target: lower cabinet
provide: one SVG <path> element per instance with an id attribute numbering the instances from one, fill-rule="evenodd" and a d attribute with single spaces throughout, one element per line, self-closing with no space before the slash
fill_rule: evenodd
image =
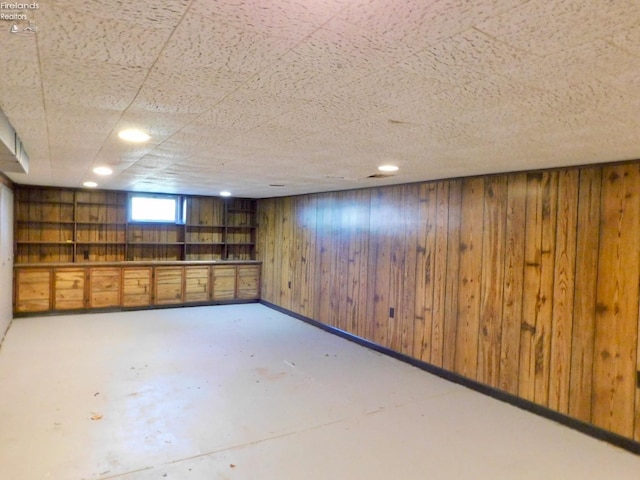
<path id="1" fill-rule="evenodd" d="M 19 314 L 90 309 L 119 308 L 138 308 L 195 303 L 213 303 L 240 300 L 256 300 L 260 298 L 260 263 L 244 264 L 240 263 L 228 264 L 198 262 L 197 264 L 146 265 L 125 265 L 121 264 L 69 266 L 65 265 L 47 266 L 16 266 L 14 270 L 14 313 Z"/>
<path id="2" fill-rule="evenodd" d="M 242 300 L 259 299 L 260 297 L 260 265 L 238 265 L 237 270 L 237 298 Z"/>
<path id="3" fill-rule="evenodd" d="M 82 309 L 86 307 L 85 298 L 85 277 L 86 275 L 85 268 L 56 268 L 54 271 L 54 299 L 53 310 L 65 310 Z"/>
<path id="4" fill-rule="evenodd" d="M 184 271 L 183 267 L 175 267 L 155 267 L 155 304 L 161 305 L 172 304 L 177 304 L 184 303 L 183 298 L 183 279 Z"/>
<path id="5" fill-rule="evenodd" d="M 51 269 L 28 268 L 30 269 L 18 269 L 15 273 L 15 283 L 14 290 L 16 299 L 14 303 L 14 312 L 18 313 L 27 312 L 43 312 L 51 309 L 51 286 L 52 288 L 51 277 L 52 274 Z"/>
<path id="6" fill-rule="evenodd" d="M 184 301 L 187 303 L 192 302 L 205 302 L 209 300 L 210 296 L 210 267 L 206 266 L 185 266 L 184 271 L 185 282 L 184 293 L 185 297 Z"/>
<path id="7" fill-rule="evenodd" d="M 212 270 L 212 284 L 213 286 L 212 299 L 220 301 L 223 300 L 231 300 L 236 298 L 236 284 L 237 270 L 235 266 L 220 266 L 222 267 L 217 267 Z"/>
<path id="8" fill-rule="evenodd" d="M 112 267 L 106 268 L 97 267 L 89 269 L 89 308 L 101 308 L 116 307 L 121 305 L 121 269 Z"/>
<path id="9" fill-rule="evenodd" d="M 147 307 L 152 305 L 152 267 L 122 267 L 122 281 L 123 285 L 122 292 L 122 306 L 127 307 Z"/>

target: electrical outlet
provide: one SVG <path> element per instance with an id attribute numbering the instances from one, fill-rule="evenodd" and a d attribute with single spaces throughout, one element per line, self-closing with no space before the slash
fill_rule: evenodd
<path id="1" fill-rule="evenodd" d="M 395 314 L 395 309 L 392 307 L 390 307 L 389 312 L 389 316 L 390 318 L 394 318 Z"/>

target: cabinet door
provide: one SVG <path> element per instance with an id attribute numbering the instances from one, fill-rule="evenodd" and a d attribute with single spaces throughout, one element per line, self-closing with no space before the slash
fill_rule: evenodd
<path id="1" fill-rule="evenodd" d="M 209 300 L 209 296 L 210 274 L 208 266 L 187 266 L 185 269 L 185 302 L 203 302 Z"/>
<path id="2" fill-rule="evenodd" d="M 54 300 L 54 310 L 63 310 L 80 309 L 85 308 L 85 270 L 82 268 L 56 268 L 54 271 L 54 289 L 55 293 Z"/>
<path id="3" fill-rule="evenodd" d="M 151 296 L 152 288 L 151 283 L 152 271 L 151 267 L 124 267 L 122 272 L 123 292 L 123 300 L 122 305 L 125 307 L 142 307 L 151 305 Z"/>
<path id="4" fill-rule="evenodd" d="M 15 312 L 41 312 L 50 310 L 51 306 L 51 269 L 17 269 L 15 276 L 15 290 L 16 294 L 15 307 Z"/>
<path id="5" fill-rule="evenodd" d="M 170 266 L 166 267 L 155 267 L 155 304 L 176 304 L 183 303 L 183 267 Z"/>
<path id="6" fill-rule="evenodd" d="M 120 278 L 121 269 L 117 267 L 109 268 L 91 268 L 89 273 L 90 277 L 90 281 L 89 285 L 90 291 L 89 297 L 89 308 L 102 308 L 120 306 L 121 276 Z"/>
<path id="7" fill-rule="evenodd" d="M 223 266 L 217 265 L 212 267 L 212 300 L 232 300 L 236 298 L 236 266 L 228 266 L 230 265 Z"/>
<path id="8" fill-rule="evenodd" d="M 260 265 L 239 265 L 237 268 L 237 297 L 240 299 L 260 299 Z"/>

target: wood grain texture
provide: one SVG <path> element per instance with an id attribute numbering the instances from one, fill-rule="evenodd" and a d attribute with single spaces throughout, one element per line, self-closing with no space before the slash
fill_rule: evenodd
<path id="1" fill-rule="evenodd" d="M 257 202 L 261 227 L 257 249 L 263 264 L 262 297 L 268 301 L 495 388 L 631 438 L 640 436 L 640 397 L 635 386 L 635 371 L 640 367 L 638 352 L 640 255 L 636 240 L 640 237 L 640 177 L 638 162 L 617 165 L 573 168 L 447 180 L 377 188 L 272 199 Z M 297 215 L 314 221 L 299 220 L 283 231 L 282 219 Z M 290 280 L 296 286 L 282 298 L 272 285 L 286 286 Z"/>
<path id="2" fill-rule="evenodd" d="M 81 268 L 62 268 L 54 268 L 53 279 L 54 286 L 53 305 L 54 310 L 69 310 L 85 308 L 86 304 L 85 298 L 86 274 L 85 270 Z"/>
<path id="3" fill-rule="evenodd" d="M 18 270 L 15 274 L 15 282 L 14 286 L 15 304 L 14 310 L 21 313 L 32 312 L 42 312 L 52 309 L 52 273 L 51 269 L 46 268 L 42 269 Z"/>
<path id="4" fill-rule="evenodd" d="M 527 195 L 526 188 L 527 182 L 525 174 L 519 174 L 508 177 L 508 187 L 506 211 L 505 240 L 505 255 L 502 262 L 504 287 L 503 295 L 500 357 L 499 388 L 513 394 L 518 394 L 519 388 L 520 349 L 524 269 L 526 203 Z"/>
<path id="5" fill-rule="evenodd" d="M 123 307 L 143 307 L 150 306 L 152 302 L 152 267 L 125 267 L 122 269 L 123 295 Z"/>
<path id="6" fill-rule="evenodd" d="M 579 171 L 574 169 L 559 172 L 558 183 L 557 213 L 553 286 L 553 296 L 550 369 L 549 374 L 549 397 L 548 406 L 553 409 L 562 413 L 568 413 L 569 407 L 570 375 L 573 321 L 573 309 L 575 289 L 576 244 L 577 232 L 577 202 L 579 187 Z"/>
<path id="7" fill-rule="evenodd" d="M 417 217 L 415 221 L 417 227 L 415 253 L 415 295 L 414 324 L 413 328 L 414 338 L 411 356 L 426 361 L 431 361 L 432 341 L 434 323 L 434 293 L 436 246 L 437 185 L 433 183 L 420 184 L 417 194 L 418 202 L 416 210 Z"/>
<path id="8" fill-rule="evenodd" d="M 586 422 L 591 422 L 593 383 L 593 371 L 598 261 L 602 172 L 602 168 L 586 168 L 580 170 L 579 188 L 577 206 L 575 285 L 571 354 L 569 415 Z"/>
<path id="9" fill-rule="evenodd" d="M 459 253 L 458 300 L 454 371 L 466 377 L 476 378 L 478 363 L 478 344 L 480 317 L 481 281 L 483 255 L 484 179 L 480 178 L 464 179 L 462 187 L 461 220 L 458 249 Z"/>
<path id="10" fill-rule="evenodd" d="M 640 220 L 639 202 L 640 176 L 637 165 L 630 164 L 603 168 L 603 177 L 597 291 L 596 296 L 596 312 L 592 420 L 596 425 L 628 437 L 632 436 L 635 414 L 637 337 L 638 333 L 638 295 L 639 255 L 638 244 Z"/>
<path id="11" fill-rule="evenodd" d="M 504 280 L 504 271 L 503 260 L 506 254 L 505 248 L 508 189 L 508 178 L 501 176 L 494 176 L 486 179 L 484 189 L 484 207 L 481 274 L 480 285 L 481 289 L 478 333 L 477 380 L 497 388 L 500 382 L 500 366 Z"/>
<path id="12" fill-rule="evenodd" d="M 98 267 L 89 269 L 89 303 L 88 308 L 105 308 L 117 306 L 121 305 L 121 269 L 116 267 Z"/>

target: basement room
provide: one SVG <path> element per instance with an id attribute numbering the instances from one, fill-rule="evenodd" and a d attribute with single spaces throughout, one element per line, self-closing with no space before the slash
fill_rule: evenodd
<path id="1" fill-rule="evenodd" d="M 0 3 L 0 474 L 2 480 L 389 480 L 527 480 L 638 480 L 640 465 L 640 2 L 628 0 L 199 0 L 154 1 L 55 0 L 29 3 Z"/>

